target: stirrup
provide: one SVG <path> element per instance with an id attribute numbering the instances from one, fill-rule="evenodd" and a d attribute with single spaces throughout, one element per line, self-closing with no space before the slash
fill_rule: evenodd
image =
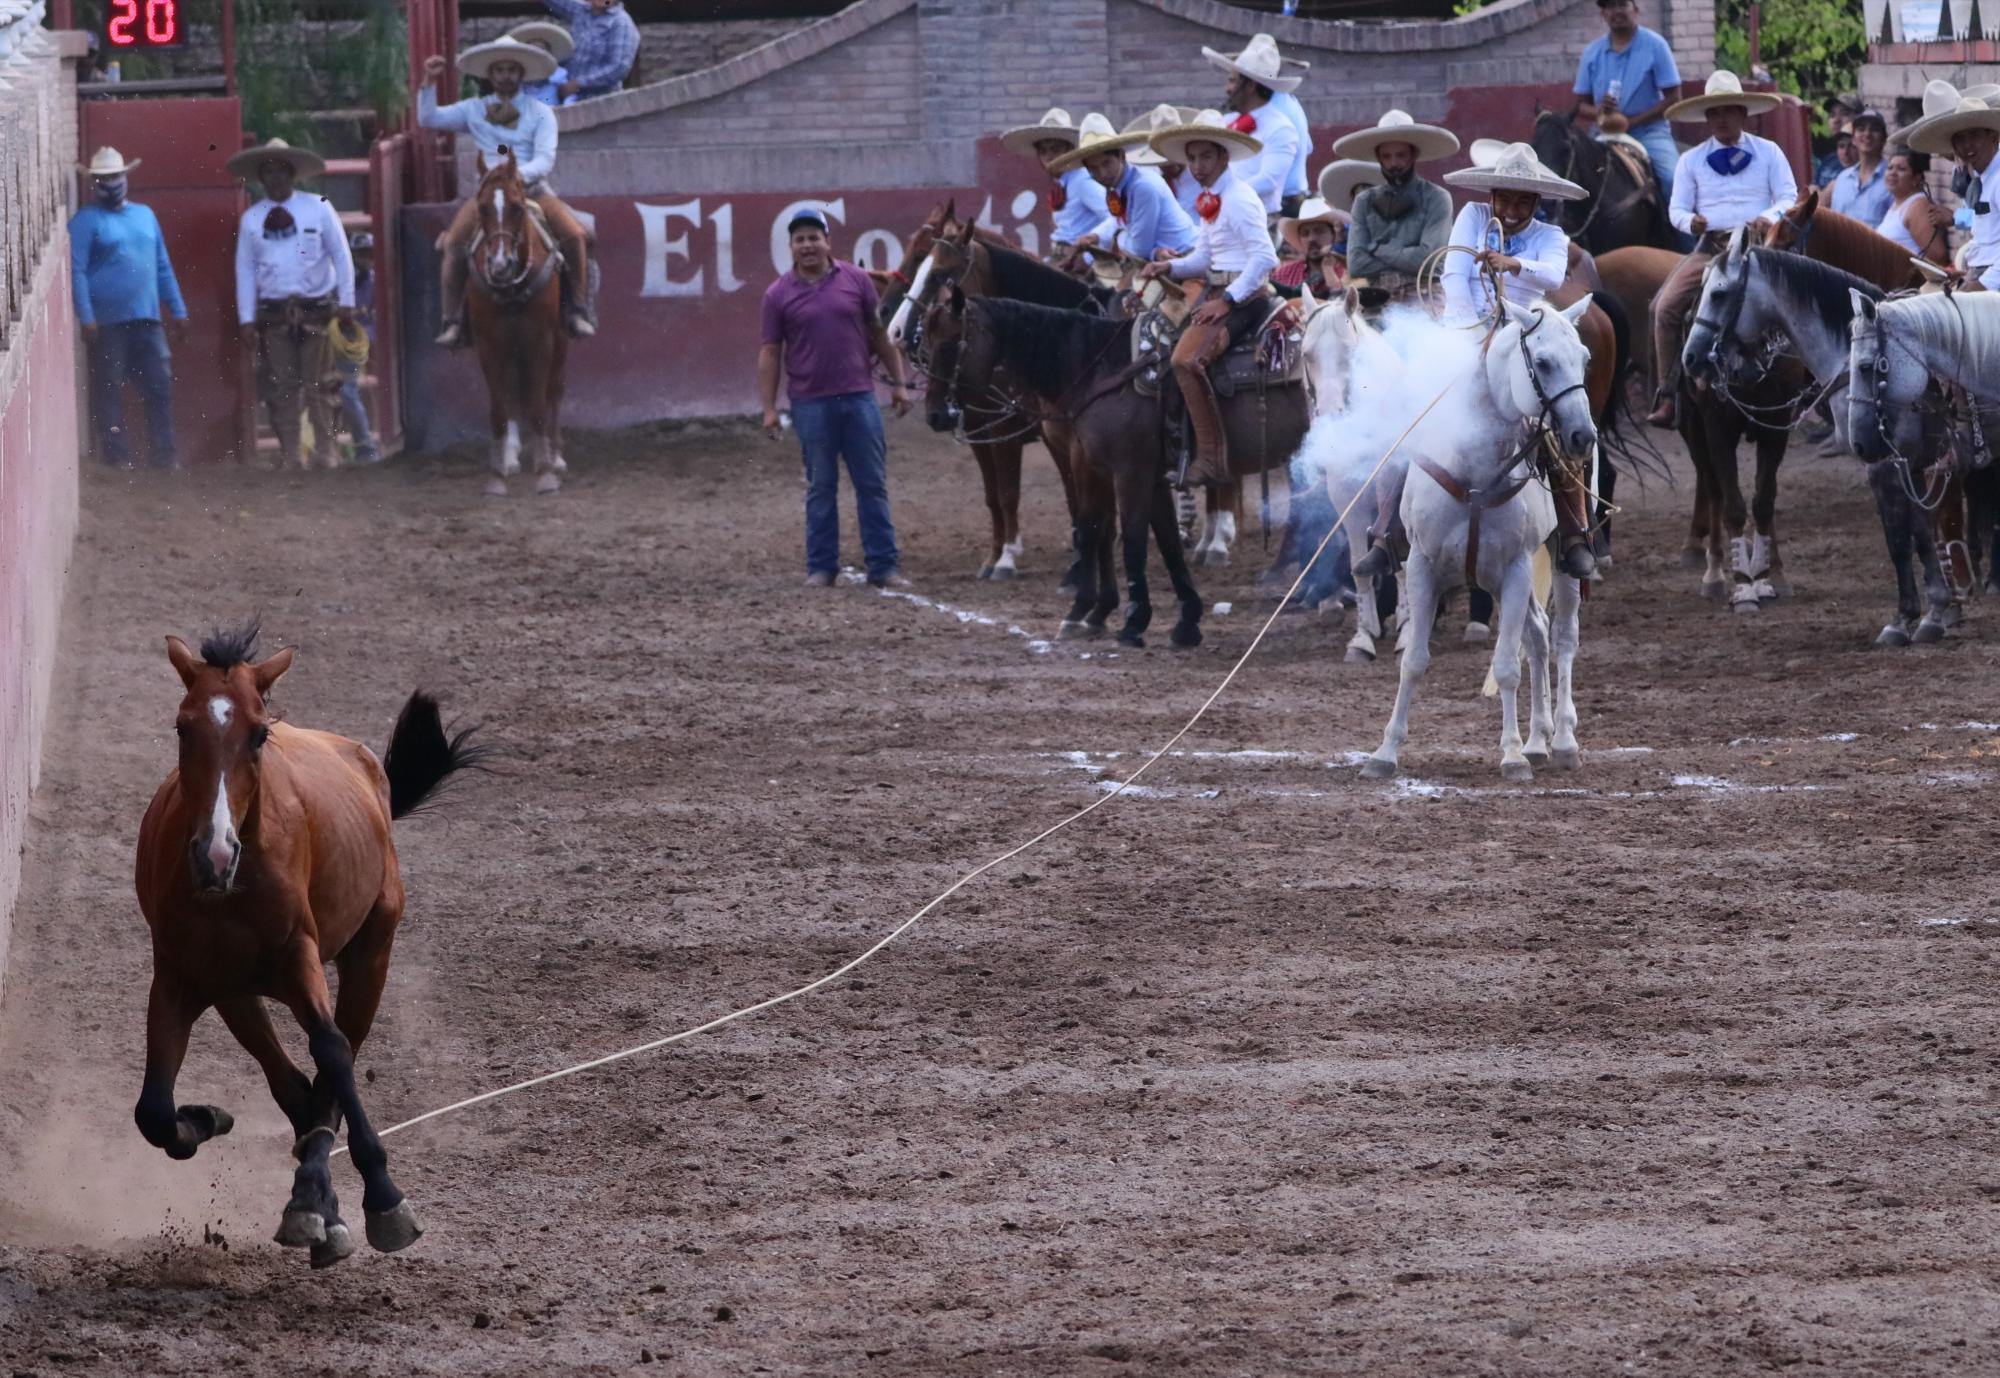
<path id="1" fill-rule="evenodd" d="M 465 343 L 464 333 L 460 323 L 454 319 L 435 339 L 435 343 L 441 347 L 452 348 L 462 347 Z"/>
<path id="2" fill-rule="evenodd" d="M 1354 578 L 1382 577 L 1393 572 L 1396 563 L 1393 553 L 1386 539 L 1371 544 L 1369 550 L 1349 567 Z"/>
<path id="3" fill-rule="evenodd" d="M 1579 535 L 1572 539 L 1566 538 L 1558 562 L 1562 572 L 1579 581 L 1594 580 L 1598 575 L 1597 565 L 1587 537 Z"/>

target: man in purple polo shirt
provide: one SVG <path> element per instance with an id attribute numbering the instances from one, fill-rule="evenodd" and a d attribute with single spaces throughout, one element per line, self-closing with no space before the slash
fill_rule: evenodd
<path id="1" fill-rule="evenodd" d="M 900 417 L 911 409 L 900 356 L 878 316 L 879 298 L 867 273 L 832 257 L 825 214 L 809 207 L 798 212 L 787 227 L 795 266 L 770 286 L 763 300 L 758 376 L 765 430 L 777 439 L 780 431 L 777 398 L 781 364 L 807 474 L 806 521 L 807 586 L 831 587 L 839 568 L 838 463 L 844 456 L 853 488 L 869 583 L 878 587 L 903 586 L 886 484 L 886 445 L 870 359 L 880 359 L 893 381 L 893 408 Z"/>

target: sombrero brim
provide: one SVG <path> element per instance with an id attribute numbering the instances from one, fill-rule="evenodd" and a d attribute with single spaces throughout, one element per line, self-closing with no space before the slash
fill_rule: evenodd
<path id="1" fill-rule="evenodd" d="M 1007 152 L 1022 156 L 1034 156 L 1034 144 L 1046 140 L 1060 140 L 1073 148 L 1079 143 L 1081 137 L 1079 129 L 1054 126 L 1035 125 L 1008 130 L 1001 134 L 1000 143 Z"/>
<path id="2" fill-rule="evenodd" d="M 554 46 L 549 50 L 560 63 L 574 53 L 574 40 L 567 30 L 560 25 L 544 21 L 531 21 L 508 30 L 505 36 L 523 43 L 530 43 L 537 39 L 545 40 Z"/>
<path id="3" fill-rule="evenodd" d="M 1964 129 L 1989 129 L 2000 133 L 2000 108 L 1984 110 L 1960 110 L 1925 118 L 1903 131 L 1902 142 L 1915 151 L 1948 158 L 1952 156 L 1951 140 L 1953 135 Z"/>
<path id="4" fill-rule="evenodd" d="M 86 176 L 100 177 L 121 175 L 140 166 L 144 159 L 135 158 L 116 168 L 97 168 L 84 164 L 78 164 L 78 170 Z"/>
<path id="5" fill-rule="evenodd" d="M 1589 194 L 1584 188 L 1565 179 L 1551 177 L 1546 179 L 1511 175 L 1484 168 L 1470 168 L 1446 174 L 1443 179 L 1446 184 L 1462 189 L 1489 193 L 1502 190 L 1531 192 L 1544 199 L 1565 201 L 1585 199 Z"/>
<path id="6" fill-rule="evenodd" d="M 230 158 L 225 166 L 229 175 L 240 178 L 254 177 L 265 161 L 282 161 L 292 164 L 296 178 L 318 177 L 325 169 L 324 159 L 308 150 L 297 148 L 271 148 L 266 145 L 243 150 Z"/>
<path id="7" fill-rule="evenodd" d="M 1292 92 L 1303 82 L 1303 76 L 1267 76 L 1247 70 L 1239 65 L 1235 57 L 1205 46 L 1201 49 L 1203 56 L 1214 65 L 1243 76 L 1275 91 Z"/>
<path id="8" fill-rule="evenodd" d="M 482 80 L 490 80 L 490 67 L 500 61 L 515 61 L 523 67 L 526 80 L 532 82 L 544 81 L 551 77 L 559 64 L 555 57 L 541 49 L 524 44 L 510 44 L 490 43 L 476 46 L 459 55 L 457 65 L 459 71 Z"/>
<path id="9" fill-rule="evenodd" d="M 1379 164 L 1357 160 L 1341 160 L 1329 164 L 1319 172 L 1316 184 L 1320 197 L 1337 210 L 1350 211 L 1362 185 L 1373 185 L 1382 181 Z"/>
<path id="10" fill-rule="evenodd" d="M 1664 115 L 1668 120 L 1678 122 L 1692 122 L 1703 118 L 1710 109 L 1732 106 L 1743 107 L 1750 116 L 1765 113 L 1778 108 L 1783 102 L 1782 97 L 1774 93 L 1762 92 L 1705 94 L 1680 101 L 1668 107 Z"/>
<path id="11" fill-rule="evenodd" d="M 1459 150 L 1460 142 L 1456 135 L 1439 127 L 1420 124 L 1386 128 L 1373 126 L 1347 134 L 1334 143 L 1331 150 L 1336 158 L 1375 162 L 1378 146 L 1388 143 L 1404 143 L 1415 147 L 1418 162 L 1432 161 L 1450 156 Z"/>
<path id="12" fill-rule="evenodd" d="M 1256 154 L 1261 152 L 1263 145 L 1251 135 L 1234 130 L 1197 126 L 1163 131 L 1149 138 L 1148 147 L 1167 162 L 1185 166 L 1188 161 L 1187 146 L 1194 142 L 1209 142 L 1232 148 L 1232 162 L 1238 154 Z"/>
<path id="13" fill-rule="evenodd" d="M 1079 144 L 1071 152 L 1049 162 L 1046 169 L 1053 174 L 1059 174 L 1084 165 L 1088 158 L 1097 154 L 1122 151 L 1129 154 L 1132 149 L 1146 145 L 1150 136 L 1144 133 L 1124 133 Z"/>

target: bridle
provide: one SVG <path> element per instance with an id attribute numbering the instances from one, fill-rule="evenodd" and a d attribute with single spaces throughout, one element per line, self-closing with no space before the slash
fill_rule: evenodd
<path id="1" fill-rule="evenodd" d="M 1587 380 L 1582 378 L 1550 395 L 1543 386 L 1527 343 L 1528 337 L 1541 327 L 1546 314 L 1545 309 L 1538 307 L 1533 312 L 1533 323 L 1521 328 L 1517 341 L 1517 347 L 1532 388 L 1541 409 L 1534 425 L 1537 435 L 1551 431 L 1550 416 L 1555 406 L 1571 392 L 1587 391 Z M 1489 348 L 1493 337 L 1489 335 L 1487 343 Z"/>
<path id="2" fill-rule="evenodd" d="M 1726 295 L 1720 322 L 1701 315 L 1698 309 L 1691 326 L 1710 331 L 1712 340 L 1704 357 L 1712 372 L 1712 390 L 1753 424 L 1780 429 L 1829 398 L 1846 385 L 1846 376 L 1837 374 L 1824 381 L 1814 381 L 1778 404 L 1746 401 L 1733 388 L 1724 356 L 1729 346 L 1737 343 L 1737 331 L 1749 291 L 1751 248 L 1746 244 L 1740 254 L 1741 266 L 1735 270 L 1733 290 Z M 1746 385 L 1754 389 L 1769 379 L 1780 358 L 1790 357 L 1780 332 L 1768 331 L 1757 351 L 1759 374 Z M 1704 293 L 1704 300 L 1712 299 L 1713 293 Z M 1726 257 L 1717 262 L 1727 265 Z"/>

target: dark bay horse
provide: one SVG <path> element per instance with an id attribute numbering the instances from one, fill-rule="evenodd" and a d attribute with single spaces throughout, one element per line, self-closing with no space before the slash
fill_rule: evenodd
<path id="1" fill-rule="evenodd" d="M 1676 241 L 1658 181 L 1644 155 L 1625 156 L 1629 150 L 1618 150 L 1582 131 L 1567 114 L 1545 109 L 1538 113 L 1529 142 L 1544 165 L 1590 192 L 1587 199 L 1557 203 L 1559 226 L 1595 255 L 1630 246 L 1673 247 Z"/>
<path id="2" fill-rule="evenodd" d="M 444 732 L 435 699 L 414 693 L 401 712 L 382 761 L 357 741 L 273 720 L 267 696 L 293 660 L 289 648 L 255 662 L 255 624 L 204 640 L 198 657 L 179 637 L 167 637 L 167 653 L 186 690 L 175 717 L 179 763 L 157 791 L 140 826 L 135 888 L 152 936 L 153 978 L 148 1002 L 146 1072 L 134 1119 L 145 1140 L 177 1159 L 192 1158 L 201 1143 L 232 1130 L 233 1118 L 215 1105 L 177 1105 L 174 1086 L 196 1021 L 211 1006 L 264 1071 L 271 1092 L 293 1127 L 298 1168 L 276 1241 L 310 1249 L 314 1268 L 338 1263 L 355 1249 L 333 1190 L 327 1163 L 344 1116 L 354 1163 L 363 1177 L 367 1239 L 378 1251 L 395 1251 L 416 1242 L 422 1227 L 388 1174 L 387 1155 L 363 1111 L 353 1061 L 375 1018 L 405 900 L 391 824 L 422 806 L 453 773 L 479 764 L 484 751 Z M 262 1002 L 285 1004 L 304 1030 L 317 1076 L 309 1080 L 287 1056 Z M 330 997 L 323 965 L 340 969 L 338 1000 Z"/>
<path id="3" fill-rule="evenodd" d="M 1203 603 L 1187 568 L 1166 468 L 1165 424 L 1160 399 L 1141 395 L 1132 384 L 1132 321 L 1019 302 L 972 296 L 951 283 L 928 312 L 924 327 L 930 370 L 926 407 L 934 428 L 950 428 L 952 405 L 1006 414 L 1027 412 L 1070 457 L 1073 468 L 1078 556 L 1076 596 L 1062 626 L 1062 636 L 1100 635 L 1118 597 L 1112 563 L 1114 520 L 1122 547 L 1130 600 L 1118 639 L 1139 646 L 1153 614 L 1146 576 L 1148 527 L 1158 545 L 1181 610 L 1171 638 L 1176 646 L 1198 646 Z"/>
<path id="4" fill-rule="evenodd" d="M 506 496 L 506 478 L 520 470 L 519 453 L 525 448 L 534 464 L 537 494 L 552 494 L 560 489 L 560 417 L 568 339 L 562 326 L 561 253 L 538 218 L 532 215 L 511 149 L 490 169 L 480 157 L 479 230 L 468 250 L 471 290 L 466 301 L 475 347 L 488 390 L 494 473 L 484 489 L 489 496 Z"/>

